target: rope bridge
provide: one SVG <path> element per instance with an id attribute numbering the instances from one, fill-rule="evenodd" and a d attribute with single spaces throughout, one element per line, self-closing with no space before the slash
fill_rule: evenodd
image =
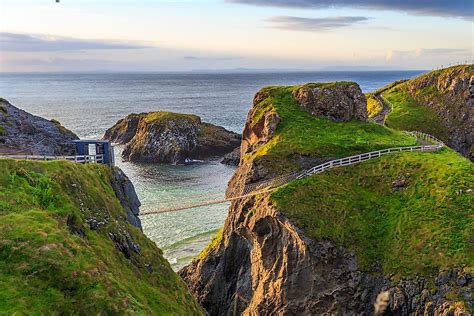
<path id="1" fill-rule="evenodd" d="M 430 145 L 425 145 L 390 148 L 332 160 L 300 172 L 295 172 L 280 176 L 271 179 L 250 184 L 244 186 L 241 192 L 238 196 L 227 196 L 213 200 L 201 201 L 198 202 L 194 201 L 185 202 L 178 206 L 171 206 L 152 211 L 145 212 L 141 212 L 140 216 L 178 211 L 206 206 L 221 204 L 243 199 L 264 193 L 271 192 L 287 184 L 293 180 L 300 179 L 317 174 L 321 173 L 333 168 L 351 165 L 390 154 L 405 152 L 415 152 L 436 151 L 446 146 L 442 141 L 428 134 L 416 131 L 407 133 L 419 139 L 430 143 Z M 170 206 L 176 199 L 164 202 Z M 180 202 L 186 201 L 181 198 Z"/>

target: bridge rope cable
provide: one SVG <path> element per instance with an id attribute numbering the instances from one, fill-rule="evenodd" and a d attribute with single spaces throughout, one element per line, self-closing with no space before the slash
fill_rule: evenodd
<path id="1" fill-rule="evenodd" d="M 170 206 L 167 208 L 149 211 L 140 213 L 139 216 L 142 216 L 172 212 L 201 207 L 226 203 L 274 191 L 287 184 L 291 181 L 296 179 L 300 179 L 320 173 L 336 167 L 347 166 L 383 156 L 389 154 L 405 152 L 430 151 L 436 151 L 446 146 L 442 141 L 428 134 L 416 131 L 412 131 L 407 133 L 419 139 L 432 143 L 432 145 L 409 146 L 403 147 L 388 148 L 384 149 L 332 160 L 300 172 L 296 172 L 276 177 L 271 179 L 258 182 L 244 186 L 239 196 L 226 196 L 221 199 L 203 201 L 186 204 L 181 204 L 181 206 Z"/>
<path id="2" fill-rule="evenodd" d="M 32 149 L 41 143 L 47 138 L 45 137 L 44 136 L 41 140 L 34 144 L 26 148 L 16 151 L 10 153 L 0 154 L 0 156 L 4 156 L 15 155 L 21 153 L 23 153 Z"/>

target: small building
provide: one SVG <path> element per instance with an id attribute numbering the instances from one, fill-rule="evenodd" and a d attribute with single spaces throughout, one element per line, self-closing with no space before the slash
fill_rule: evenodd
<path id="1" fill-rule="evenodd" d="M 109 141 L 105 140 L 75 140 L 74 142 L 76 146 L 76 155 L 81 156 L 95 156 L 96 162 L 106 164 L 113 166 L 115 162 L 114 159 L 114 147 Z"/>

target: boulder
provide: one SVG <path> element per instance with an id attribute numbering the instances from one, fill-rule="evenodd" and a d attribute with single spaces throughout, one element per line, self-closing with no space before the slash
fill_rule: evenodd
<path id="1" fill-rule="evenodd" d="M 328 117 L 336 121 L 349 121 L 354 119 L 366 121 L 368 116 L 367 113 L 366 98 L 357 84 L 348 82 L 340 82 L 332 85 L 322 84 L 306 84 L 294 90 L 293 95 L 298 101 L 301 108 L 315 116 L 322 117 Z"/>
<path id="2" fill-rule="evenodd" d="M 240 161 L 240 147 L 236 147 L 232 152 L 226 154 L 222 160 L 221 163 L 226 165 L 233 166 L 238 166 Z"/>

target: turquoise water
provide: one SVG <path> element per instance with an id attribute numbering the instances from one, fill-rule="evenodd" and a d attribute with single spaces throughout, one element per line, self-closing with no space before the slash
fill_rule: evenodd
<path id="1" fill-rule="evenodd" d="M 204 163 L 182 166 L 159 164 L 141 164 L 122 162 L 119 155 L 121 148 L 117 145 L 116 152 L 116 164 L 133 180 L 142 204 L 141 212 L 158 211 L 170 207 L 223 198 L 228 179 L 232 176 L 235 168 L 223 165 L 217 160 L 208 161 Z M 141 217 L 143 229 L 146 235 L 157 243 L 162 249 L 166 258 L 170 261 L 174 269 L 178 269 L 186 264 L 207 245 L 215 233 L 225 220 L 228 204 L 222 204 L 166 213 L 146 215 Z"/>
<path id="2" fill-rule="evenodd" d="M 100 138 L 116 121 L 130 113 L 164 110 L 196 114 L 206 121 L 241 133 L 254 93 L 264 86 L 300 84 L 310 82 L 338 81 L 343 80 L 356 81 L 364 91 L 372 91 L 392 81 L 410 78 L 420 73 L 419 71 L 381 71 L 377 72 L 307 72 L 295 73 L 183 74 L 0 74 L 0 96 L 26 111 L 47 118 L 54 118 L 83 138 Z M 222 196 L 234 169 L 223 165 L 216 160 L 194 165 L 176 166 L 157 164 L 140 164 L 121 162 L 119 148 L 117 148 L 117 165 L 123 169 L 133 182 L 142 204 L 142 211 L 154 211 L 170 206 Z M 187 263 L 203 249 L 218 229 L 223 225 L 227 212 L 227 205 L 223 204 L 164 214 L 143 216 L 142 222 L 145 233 L 163 249 L 165 256 L 176 270 Z"/>

